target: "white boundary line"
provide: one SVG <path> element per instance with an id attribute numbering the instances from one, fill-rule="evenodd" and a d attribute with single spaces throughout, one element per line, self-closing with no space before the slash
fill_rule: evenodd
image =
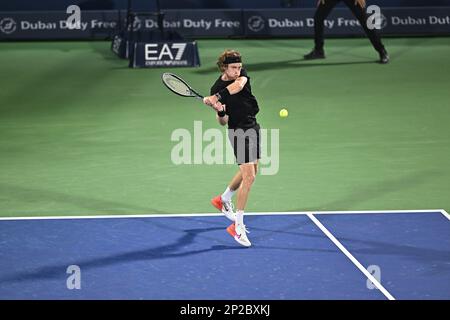
<path id="1" fill-rule="evenodd" d="M 450 219 L 450 214 L 446 212 L 446 211 L 442 209 L 442 210 L 439 211 L 442 213 L 449 221 Z"/>
<path id="2" fill-rule="evenodd" d="M 380 282 L 371 275 L 361 264 L 339 241 L 335 238 L 317 218 L 313 214 L 309 213 L 307 215 L 334 244 L 353 262 L 356 266 L 375 286 L 390 300 L 395 300 L 395 298 L 382 286 Z"/>
<path id="3" fill-rule="evenodd" d="M 129 215 L 109 215 L 75 216 L 55 216 L 23 217 L 0 217 L 0 221 L 3 220 L 58 220 L 81 219 L 116 219 L 139 218 L 162 218 L 188 217 L 219 216 L 223 215 L 219 213 L 193 213 L 191 214 L 151 214 Z"/>
<path id="4" fill-rule="evenodd" d="M 113 215 L 73 216 L 33 216 L 11 217 L 0 217 L 0 221 L 7 220 L 44 220 L 87 219 L 109 219 L 144 218 L 154 218 L 197 217 L 220 216 L 224 214 L 218 213 L 190 213 L 188 214 L 150 214 L 128 215 Z M 412 214 L 441 212 L 446 218 L 450 220 L 450 217 L 446 211 L 442 209 L 429 209 L 427 210 L 383 210 L 361 211 L 314 211 L 314 214 L 323 215 L 348 214 L 387 214 L 408 213 Z M 254 216 L 277 215 L 307 215 L 313 212 L 249 212 L 244 215 Z"/>
<path id="5" fill-rule="evenodd" d="M 414 213 L 412 214 L 419 213 L 440 212 L 444 211 L 445 212 L 443 209 L 427 209 L 415 210 L 411 209 L 413 210 L 373 210 L 351 211 L 317 211 L 311 212 L 309 213 L 320 214 L 374 214 L 393 213 Z"/>

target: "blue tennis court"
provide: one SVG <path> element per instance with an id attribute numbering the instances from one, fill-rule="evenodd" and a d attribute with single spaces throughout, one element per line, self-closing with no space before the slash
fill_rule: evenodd
<path id="1" fill-rule="evenodd" d="M 352 299 L 374 300 L 397 299 L 450 299 L 450 223 L 448 214 L 442 210 L 427 211 L 359 212 L 314 212 L 258 213 L 246 215 L 246 223 L 253 246 L 249 248 L 240 247 L 225 231 L 228 222 L 222 215 L 214 214 L 84 217 L 6 218 L 0 219 L 0 299 L 141 299 L 164 300 L 253 300 Z"/>

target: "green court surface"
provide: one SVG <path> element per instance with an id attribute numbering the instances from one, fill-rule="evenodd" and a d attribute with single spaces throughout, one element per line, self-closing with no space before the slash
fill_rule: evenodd
<path id="1" fill-rule="evenodd" d="M 205 95 L 219 74 L 214 65 L 216 58 L 226 47 L 240 50 L 261 110 L 258 118 L 262 128 L 279 130 L 279 169 L 276 175 L 258 175 L 247 205 L 247 211 L 302 211 L 432 209 L 450 209 L 450 38 L 389 38 L 384 40 L 392 60 L 387 66 L 373 63 L 378 57 L 367 39 L 331 39 L 326 42 L 327 60 L 303 61 L 302 56 L 312 48 L 312 39 L 246 40 L 198 40 L 201 68 L 157 69 L 131 69 L 111 52 L 109 42 L 9 42 L 0 44 L 0 216 L 83 215 L 215 212 L 209 201 L 223 190 L 237 169 L 236 165 L 201 164 L 175 165 L 170 158 L 176 142 L 170 140 L 172 132 L 180 127 L 194 133 L 194 121 L 202 121 L 202 129 L 220 128 L 211 110 L 194 99 L 176 96 L 163 87 L 160 78 L 161 72 L 170 71 L 179 74 Z M 282 119 L 277 114 L 282 107 L 289 109 L 289 117 Z"/>

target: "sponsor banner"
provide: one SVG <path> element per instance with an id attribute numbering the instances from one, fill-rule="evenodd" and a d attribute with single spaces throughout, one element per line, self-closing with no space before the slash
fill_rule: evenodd
<path id="1" fill-rule="evenodd" d="M 164 17 L 163 28 L 167 30 L 173 30 L 188 38 L 205 37 L 219 37 L 244 36 L 244 28 L 242 22 L 242 10 L 238 9 L 231 9 L 229 10 L 164 10 Z M 153 31 L 158 29 L 157 21 L 156 17 L 148 16 L 138 16 L 133 25 L 134 30 L 144 30 Z"/>
<path id="2" fill-rule="evenodd" d="M 394 35 L 405 35 L 450 34 L 450 8 L 381 8 L 380 25 L 379 33 Z M 248 10 L 244 11 L 245 36 L 312 36 L 314 33 L 314 18 L 315 9 L 282 9 L 280 10 Z M 324 22 L 325 35 L 362 35 L 364 31 L 358 21 L 349 9 L 345 8 L 335 8 Z"/>
<path id="3" fill-rule="evenodd" d="M 396 35 L 411 34 L 423 35 L 450 34 L 450 7 L 440 7 L 428 8 L 387 8 L 382 11 L 382 23 L 381 27 L 384 33 Z"/>
<path id="4" fill-rule="evenodd" d="M 250 37 L 253 36 L 312 36 L 314 33 L 314 19 L 315 9 L 281 9 L 277 10 L 248 10 L 244 12 L 245 35 Z M 361 28 L 356 18 L 353 16 L 351 11 L 347 9 L 335 8 L 325 21 L 325 31 L 326 35 L 335 35 L 339 34 L 346 35 L 353 35 L 362 33 Z"/>
<path id="5" fill-rule="evenodd" d="M 112 10 L 108 11 L 81 11 L 81 21 L 78 29 L 68 29 L 68 22 L 69 14 L 65 12 L 0 12 L 0 39 L 97 39 L 112 38 L 119 28 L 119 21 L 125 22 L 126 11 Z M 192 38 L 201 37 L 217 37 L 244 36 L 244 29 L 242 23 L 242 10 L 166 10 L 163 25 L 164 29 L 176 31 L 183 36 Z M 139 15 L 133 20 L 132 30 L 136 32 L 157 31 L 158 27 L 156 15 Z"/>
<path id="6" fill-rule="evenodd" d="M 70 19 L 71 14 L 64 12 L 42 12 L 38 11 L 34 12 L 0 12 L 0 39 L 13 39 L 15 40 L 26 39 L 110 39 L 118 28 L 120 19 L 119 15 L 120 11 L 114 10 L 110 11 L 81 11 L 80 20 L 79 24 L 72 26 Z"/>
<path id="7" fill-rule="evenodd" d="M 450 8 L 444 7 L 436 7 L 432 8 L 381 8 L 380 23 L 380 33 L 384 34 L 399 35 L 407 35 L 450 34 Z M 244 10 L 244 16 L 245 36 L 309 36 L 314 34 L 314 18 L 315 9 L 280 9 L 278 10 Z M 344 35 L 362 35 L 364 32 L 359 23 L 348 8 L 335 8 L 327 18 L 324 23 L 325 34 L 335 36 Z"/>
<path id="8" fill-rule="evenodd" d="M 193 42 L 178 41 L 176 42 L 136 42 L 134 48 L 132 57 L 129 66 L 135 68 L 173 67 L 196 67 L 200 65 L 197 43 Z"/>
<path id="9" fill-rule="evenodd" d="M 315 9 L 292 8 L 288 9 L 268 10 L 263 9 L 257 10 L 165 10 L 164 29 L 176 32 L 182 36 L 192 39 L 206 37 L 279 37 L 314 36 L 314 18 Z M 68 21 L 70 14 L 63 12 L 0 12 L 0 39 L 111 39 L 119 28 L 119 21 L 124 21 L 125 11 L 111 10 L 109 11 L 81 11 L 80 22 L 75 30 L 70 28 Z M 450 7 L 426 7 L 410 8 L 381 8 L 380 25 L 380 33 L 391 35 L 441 35 L 450 34 Z M 325 35 L 330 36 L 343 36 L 362 35 L 363 31 L 359 23 L 348 8 L 334 8 L 325 21 Z M 136 32 L 153 32 L 158 30 L 158 26 L 156 16 L 150 15 L 137 16 L 131 28 Z"/>

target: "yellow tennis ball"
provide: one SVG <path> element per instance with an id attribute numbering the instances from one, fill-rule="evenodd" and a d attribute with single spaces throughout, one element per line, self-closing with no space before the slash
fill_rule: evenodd
<path id="1" fill-rule="evenodd" d="M 287 117 L 288 116 L 288 112 L 287 109 L 281 109 L 279 113 L 280 117 L 283 118 Z"/>

